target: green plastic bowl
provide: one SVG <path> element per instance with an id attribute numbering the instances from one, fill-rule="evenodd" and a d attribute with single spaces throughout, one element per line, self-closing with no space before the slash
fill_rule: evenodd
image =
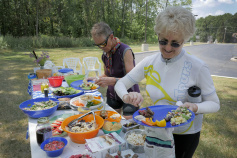
<path id="1" fill-rule="evenodd" d="M 103 130 L 104 134 L 108 134 L 114 132 L 116 132 L 118 135 L 122 130 L 122 126 L 119 130 L 113 131 L 109 131 L 105 130 L 102 126 L 102 132 Z M 112 122 L 112 124 L 117 123 L 119 122 Z"/>
<path id="2" fill-rule="evenodd" d="M 86 75 L 67 75 L 69 76 L 65 76 L 65 79 L 68 85 L 70 86 L 71 83 L 78 80 L 83 80 L 85 76 Z"/>

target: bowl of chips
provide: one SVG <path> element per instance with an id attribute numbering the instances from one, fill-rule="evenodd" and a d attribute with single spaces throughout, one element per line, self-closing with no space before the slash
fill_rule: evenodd
<path id="1" fill-rule="evenodd" d="M 118 134 L 121 132 L 122 128 L 122 127 L 121 123 L 117 122 L 115 122 L 105 121 L 104 125 L 103 125 L 102 129 L 105 134 L 110 134 L 108 133 L 116 132 Z"/>

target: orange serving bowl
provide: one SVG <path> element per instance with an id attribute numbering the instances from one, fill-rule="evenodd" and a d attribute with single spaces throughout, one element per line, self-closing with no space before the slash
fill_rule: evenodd
<path id="1" fill-rule="evenodd" d="M 91 131 L 79 133 L 71 132 L 66 129 L 66 126 L 72 121 L 83 115 L 84 114 L 77 114 L 79 115 L 74 115 L 67 118 L 62 122 L 61 127 L 64 131 L 68 133 L 68 135 L 72 141 L 72 142 L 80 144 L 85 144 L 86 141 L 84 140 L 87 139 L 94 138 L 98 133 L 100 129 L 103 125 L 104 123 L 104 119 L 101 117 L 97 115 L 95 115 L 96 122 L 98 126 L 96 129 Z M 93 114 L 91 114 L 86 116 L 82 119 L 85 120 L 87 122 L 89 122 L 93 120 Z"/>

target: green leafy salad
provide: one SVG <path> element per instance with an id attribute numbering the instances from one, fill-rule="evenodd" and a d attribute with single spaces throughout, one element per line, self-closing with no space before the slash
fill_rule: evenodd
<path id="1" fill-rule="evenodd" d="M 31 106 L 31 104 L 27 105 L 30 106 L 22 109 L 32 111 L 43 110 L 48 109 L 53 107 L 57 105 L 57 103 L 51 100 L 47 101 L 37 102 L 33 102 L 35 103 Z"/>
<path id="2" fill-rule="evenodd" d="M 59 87 L 61 88 L 57 88 L 57 89 L 53 91 L 53 95 L 54 94 L 58 96 L 63 96 L 76 94 L 81 92 L 81 90 L 77 90 L 71 87 Z"/>

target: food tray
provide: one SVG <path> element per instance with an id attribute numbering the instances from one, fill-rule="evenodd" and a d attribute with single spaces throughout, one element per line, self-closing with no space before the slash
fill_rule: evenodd
<path id="1" fill-rule="evenodd" d="M 63 118 L 64 119 L 75 114 L 71 113 L 66 113 L 68 114 L 63 114 L 55 116 L 51 118 L 50 118 L 49 122 L 50 120 L 50 124 L 51 124 L 56 120 L 60 118 Z M 62 134 L 54 136 L 55 137 L 62 137 L 67 135 L 67 132 L 64 131 Z"/>
<path id="2" fill-rule="evenodd" d="M 130 130 L 135 129 L 139 129 L 140 125 L 140 124 L 135 125 L 128 127 L 123 126 L 126 124 L 126 123 L 122 125 L 122 129 L 123 133 L 125 133 Z M 135 122 L 136 121 L 132 121 L 130 122 L 126 122 L 129 123 Z"/>

